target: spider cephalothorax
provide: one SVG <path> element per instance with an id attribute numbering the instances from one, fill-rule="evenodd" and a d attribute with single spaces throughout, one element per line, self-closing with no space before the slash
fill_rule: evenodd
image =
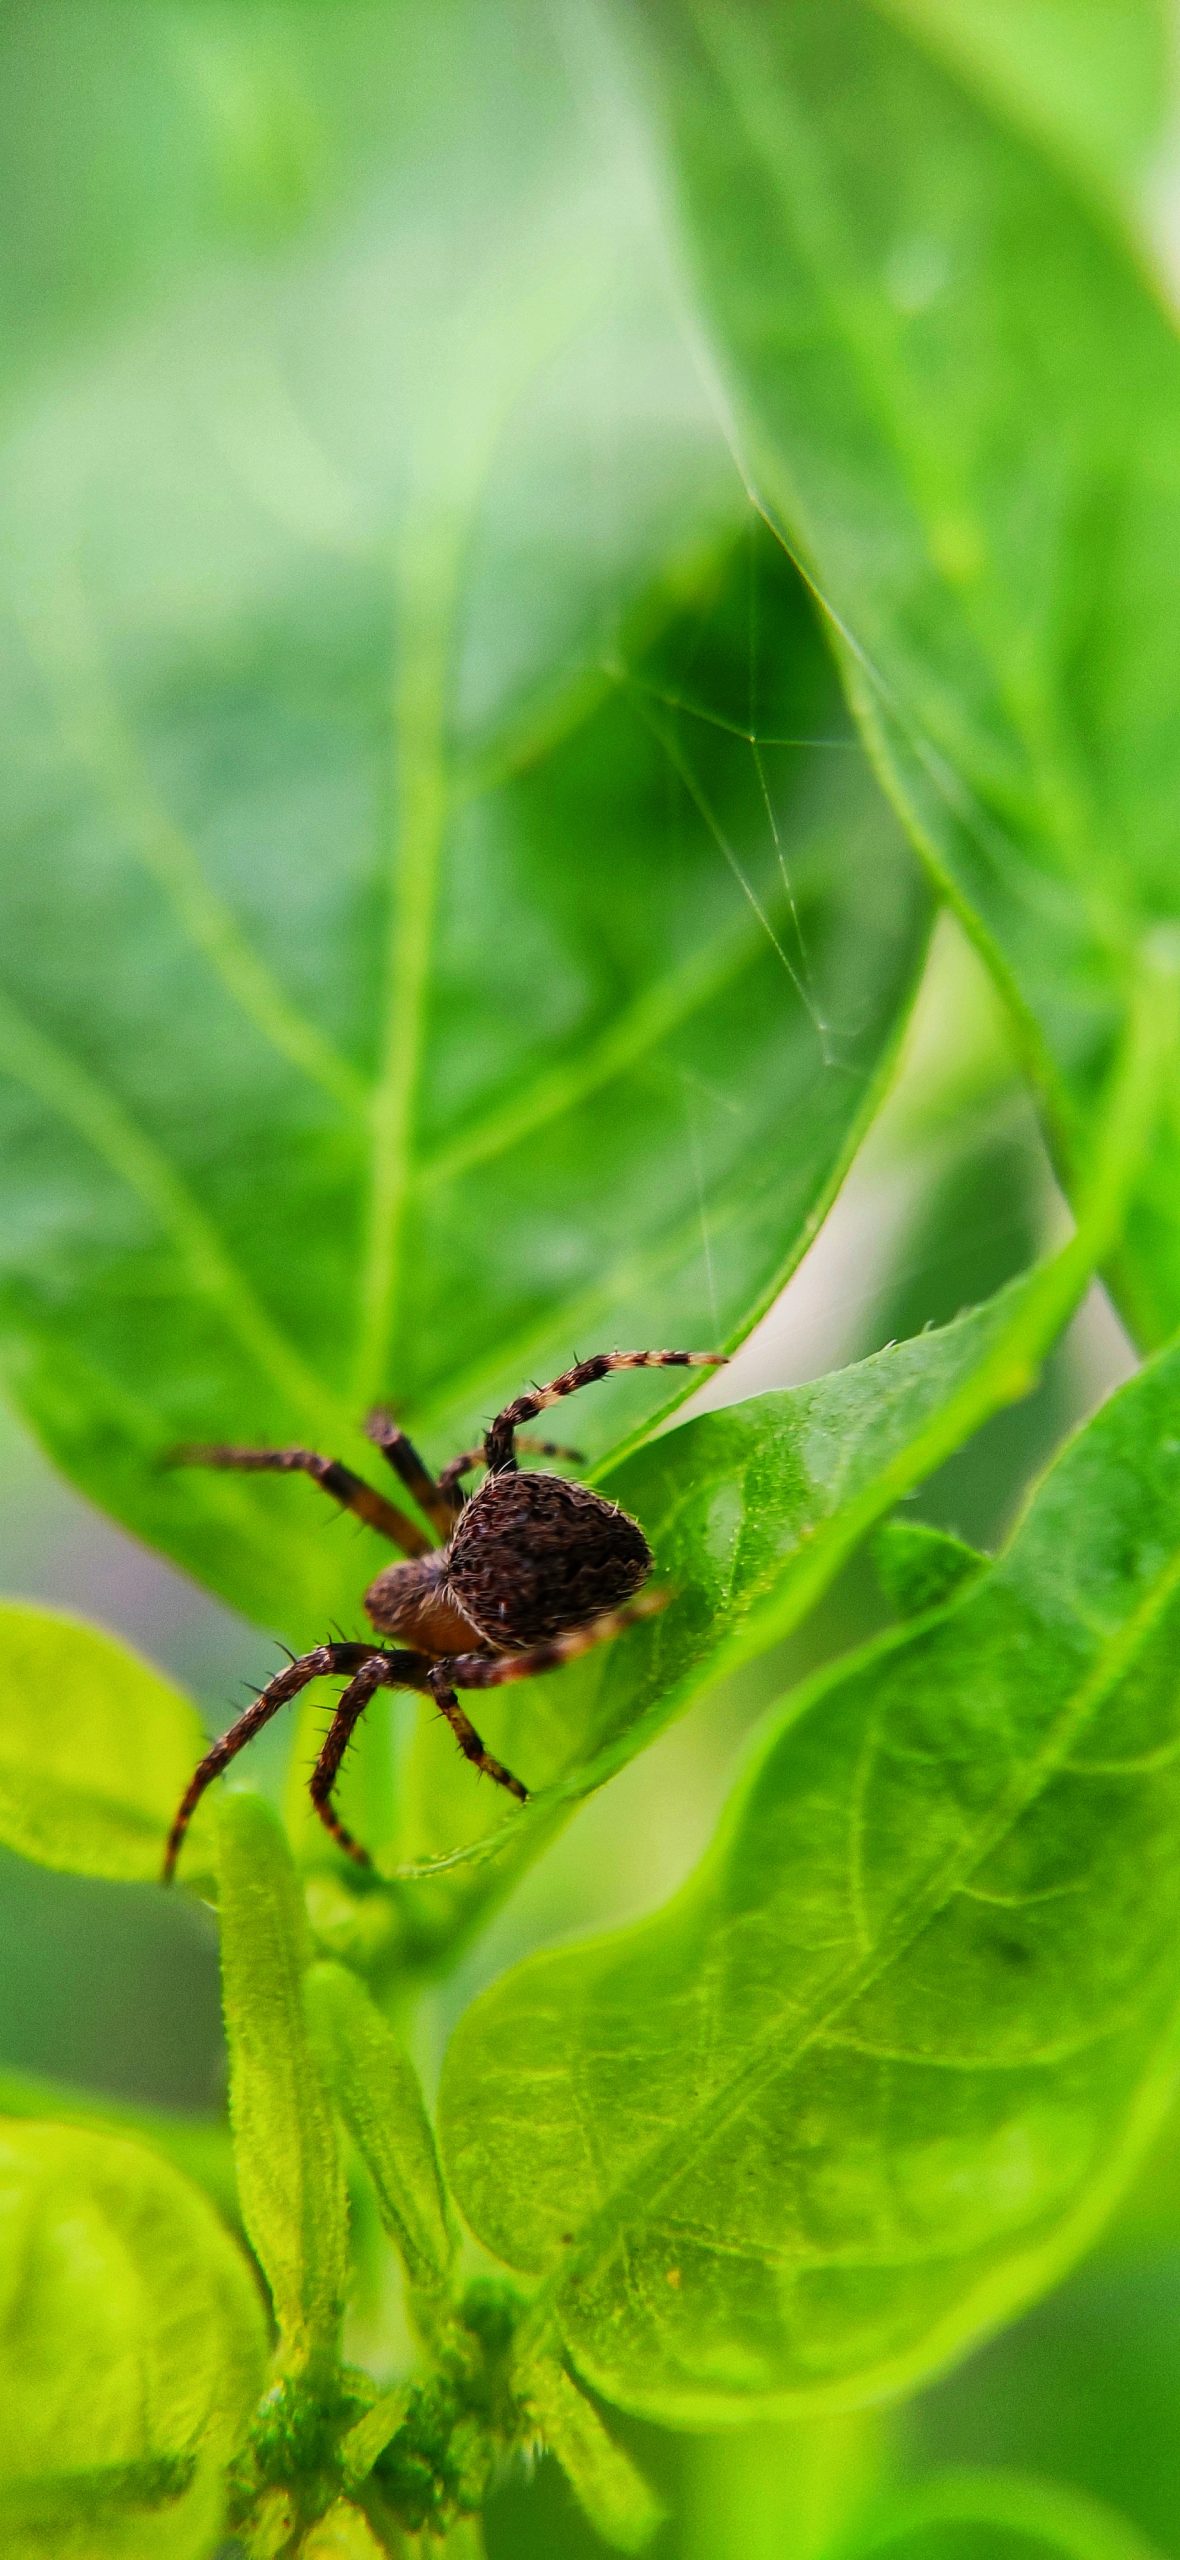
<path id="1" fill-rule="evenodd" d="M 661 1594 L 643 1591 L 653 1560 L 641 1528 L 625 1512 L 578 1482 L 517 1467 L 519 1427 L 562 1398 L 618 1369 L 719 1364 L 724 1355 L 649 1351 L 597 1355 L 515 1400 L 493 1422 L 479 1447 L 460 1453 L 434 1479 L 403 1431 L 383 1412 L 371 1416 L 367 1429 L 442 1541 L 437 1548 L 408 1515 L 339 1463 L 303 1449 L 192 1448 L 176 1453 L 182 1462 L 225 1468 L 305 1473 L 396 1545 L 408 1560 L 381 1572 L 364 1595 L 367 1614 L 381 1635 L 398 1639 L 398 1651 L 370 1642 L 328 1642 L 290 1662 L 203 1759 L 189 1784 L 169 1835 L 163 1875 L 170 1880 L 194 1808 L 210 1782 L 278 1709 L 316 1678 L 335 1672 L 348 1677 L 309 1788 L 318 1814 L 341 1847 L 361 1864 L 368 1855 L 342 1826 L 330 1800 L 345 1751 L 360 1716 L 379 1686 L 417 1689 L 433 1696 L 467 1759 L 523 1802 L 528 1791 L 485 1748 L 459 1703 L 458 1690 L 490 1687 L 552 1669 L 664 1604 Z M 474 1496 L 464 1496 L 460 1480 L 480 1464 L 488 1471 Z M 540 1442 L 541 1455 L 572 1457 L 577 1453 Z"/>

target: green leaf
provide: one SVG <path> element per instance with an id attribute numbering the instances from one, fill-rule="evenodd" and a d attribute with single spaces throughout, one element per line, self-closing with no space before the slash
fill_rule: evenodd
<path id="1" fill-rule="evenodd" d="M 338 2500 L 324 2517 L 312 2527 L 299 2546 L 301 2560 L 379 2560 L 384 2547 L 377 2539 L 369 2523 L 360 2510 L 343 2500 Z"/>
<path id="2" fill-rule="evenodd" d="M 311 1969 L 306 1988 L 309 2016 L 340 2111 L 372 2179 L 383 2224 L 400 2251 L 411 2287 L 429 2296 L 448 2292 L 455 2248 L 455 2235 L 433 2134 L 418 2078 L 408 2053 L 359 1982 L 340 1965 L 322 1963 Z"/>
<path id="3" fill-rule="evenodd" d="M 1002 2554 L 1022 2545 L 1060 2555 L 1060 2560 L 1161 2560 L 1156 2546 L 1109 2506 L 1071 2487 L 1003 2471 L 951 2471 L 917 2483 L 899 2493 L 882 2515 L 840 2548 L 842 2560 L 865 2560 L 879 2552 L 912 2550 L 915 2560 L 952 2560 L 953 2553 Z M 985 2541 L 943 2529 L 956 2527 L 992 2528 Z"/>
<path id="4" fill-rule="evenodd" d="M 1174 820 L 1180 781 L 1172 683 L 1180 586 L 1180 353 L 1170 321 L 1135 258 L 1007 113 L 1012 80 L 977 76 L 982 10 L 806 0 L 771 9 L 750 0 L 663 0 L 646 12 L 695 266 L 720 345 L 745 469 L 827 606 L 853 701 L 886 780 L 915 837 L 1015 1004 L 1071 1174 L 1084 1164 L 1094 1080 L 1126 999 L 1128 964 L 1142 935 L 1175 922 Z M 1180 1108 L 1175 1103 L 1134 1217 L 1123 1294 L 1141 1333 L 1157 1340 L 1180 1320 Z M 1058 22 L 1083 63 L 1075 85 L 1095 95 L 1110 57 L 1086 48 L 1111 22 L 1069 7 Z"/>
<path id="5" fill-rule="evenodd" d="M 885 1523 L 873 1540 L 873 1560 L 887 1599 L 899 1617 L 910 1618 L 951 1599 L 987 1561 L 979 1551 L 958 1537 L 920 1521 L 897 1519 Z"/>
<path id="6" fill-rule="evenodd" d="M 518 1865 L 539 1846 L 568 1808 L 632 1757 L 707 1683 L 778 1641 L 798 1623 L 866 1532 L 999 1408 L 1029 1392 L 1045 1354 L 1116 1235 L 1175 1068 L 1170 991 L 1150 969 L 1142 977 L 1126 1043 L 1109 1086 L 1075 1233 L 1063 1248 L 975 1311 L 815 1383 L 702 1415 L 649 1443 L 606 1475 L 603 1488 L 643 1522 L 672 1603 L 660 1617 L 541 1683 L 529 1682 L 479 1706 L 495 1746 L 536 1792 L 521 1814 L 479 1802 L 438 1723 L 421 1729 L 407 1793 L 406 1818 L 438 1853 L 401 1871 L 421 1881 L 432 1875 L 436 1925 L 456 1925 L 490 1883 L 463 1874 L 464 1865 L 496 1856 Z M 410 1925 L 429 1927 L 420 1902 Z"/>
<path id="7" fill-rule="evenodd" d="M 61 2125 L 10 2121 L 0 2123 L 0 2509 L 7 2560 L 169 2560 L 211 2550 L 220 2508 L 207 2466 L 224 2462 L 235 2448 L 264 2374 L 265 2339 L 261 2305 L 248 2267 L 205 2198 L 172 2168 L 138 2143 Z"/>
<path id="8" fill-rule="evenodd" d="M 1180 1778 L 1174 1664 L 1180 1621 L 1180 1351 L 1169 1352 L 1114 1397 L 1053 1468 L 1006 1553 L 946 1608 L 879 1640 L 789 1701 L 702 1869 L 667 1910 L 641 1926 L 522 1965 L 478 2000 L 457 2029 L 443 2078 L 443 2157 L 464 2213 L 496 2254 L 543 2277 L 534 2334 L 554 2321 L 579 2371 L 609 2398 L 670 2423 L 708 2423 L 749 2406 L 839 2406 L 913 2384 L 1048 2286 L 1101 2222 L 1160 2120 L 1175 2083 L 1179 2025 L 1174 1944 L 1180 1920 Z"/>
<path id="9" fill-rule="evenodd" d="M 1029 132 L 1102 207 L 1135 224 L 1141 218 L 1137 197 L 1165 136 L 1169 98 L 1169 23 L 1162 0 L 882 0 L 883 14 L 894 19 L 996 110 L 999 118 Z"/>
<path id="10" fill-rule="evenodd" d="M 185 1695 L 121 1641 L 71 1616 L 27 1604 L 0 1603 L 0 1841 L 41 1864 L 112 1879 L 158 1879 L 168 1826 L 205 1742 L 198 1714 Z"/>
<path id="11" fill-rule="evenodd" d="M 94 2131 L 129 2134 L 146 2142 L 209 2194 L 224 2220 L 236 2221 L 237 2198 L 228 2125 L 214 2116 L 190 2115 L 162 2108 L 151 2109 L 44 2077 L 0 2067 L 0 2117 L 48 2118 Z"/>
<path id="12" fill-rule="evenodd" d="M 754 519 L 674 317 L 628 130 L 600 109 L 593 45 L 543 0 L 508 0 L 508 13 L 411 1 L 352 14 L 346 42 L 302 6 L 158 32 L 133 13 L 119 51 L 146 130 L 169 136 L 161 261 L 11 406 L 0 473 L 6 738 L 0 805 L 13 852 L 0 870 L 0 1317 L 5 1368 L 21 1410 L 79 1485 L 250 1614 L 301 1643 L 356 1611 L 381 1551 L 328 1533 L 324 1498 L 309 1486 L 158 1470 L 163 1452 L 193 1439 L 311 1444 L 361 1464 L 366 1403 L 390 1396 L 441 1461 L 503 1397 L 597 1339 L 706 1344 L 740 1335 L 801 1253 L 879 1096 L 920 962 L 927 908 L 919 872 L 851 731 L 805 589 Z M 93 193 L 61 183 L 47 265 L 89 264 Z M 209 189 L 239 197 L 243 119 L 261 231 L 205 236 Z M 602 1451 L 652 1407 L 643 1381 L 590 1401 L 584 1436 Z M 79 71 L 68 43 L 42 61 L 41 113 L 72 119 Z M 301 134 L 292 204 L 263 184 L 273 132 Z"/>
<path id="13" fill-rule="evenodd" d="M 230 1794 L 220 1807 L 219 1868 L 224 2008 L 230 2059 L 230 2105 L 242 2216 L 270 2288 L 284 2361 L 291 2370 L 324 2365 L 336 2356 L 347 2277 L 347 2201 L 333 2113 L 307 2029 L 303 1999 L 308 1947 L 301 1891 L 283 1835 L 271 1809 L 258 1797 Z"/>
<path id="14" fill-rule="evenodd" d="M 0 2523 L 6 2560 L 208 2560 L 219 2544 L 223 2501 L 216 2471 L 198 2468 L 190 2459 L 108 2465 L 73 2473 L 48 2473 L 33 2483 L 0 2484 Z"/>
<path id="15" fill-rule="evenodd" d="M 560 2363 L 543 2359 L 528 2374 L 524 2397 L 545 2445 L 555 2454 L 579 2502 L 598 2534 L 613 2547 L 631 2553 L 643 2550 L 664 2519 L 664 2509 L 634 2463 L 610 2435 L 588 2399 Z"/>

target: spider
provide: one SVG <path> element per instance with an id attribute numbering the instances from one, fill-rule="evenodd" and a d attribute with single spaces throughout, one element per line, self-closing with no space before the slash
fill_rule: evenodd
<path id="1" fill-rule="evenodd" d="M 553 1404 L 616 1371 L 653 1367 L 723 1365 L 726 1355 L 667 1350 L 599 1353 L 516 1398 L 494 1419 L 481 1444 L 454 1457 L 434 1479 L 407 1436 L 383 1410 L 371 1414 L 365 1429 L 439 1535 L 438 1546 L 399 1508 L 340 1463 L 300 1448 L 183 1447 L 171 1462 L 225 1469 L 303 1473 L 397 1547 L 408 1560 L 382 1569 L 365 1594 L 364 1607 L 379 1635 L 399 1639 L 399 1651 L 371 1641 L 329 1641 L 289 1661 L 201 1760 L 178 1807 L 166 1847 L 162 1880 L 170 1883 L 192 1815 L 207 1787 L 283 1706 L 314 1680 L 337 1672 L 348 1678 L 309 1782 L 314 1809 L 340 1848 L 361 1866 L 371 1862 L 336 1814 L 331 1797 L 354 1729 L 378 1687 L 414 1689 L 432 1696 L 467 1760 L 523 1804 L 525 1785 L 488 1752 L 460 1703 L 457 1691 L 489 1688 L 551 1670 L 664 1606 L 666 1594 L 641 1591 L 654 1562 L 641 1528 L 620 1507 L 559 1474 L 518 1470 L 516 1431 Z M 575 1450 L 521 1439 L 540 1455 L 577 1459 Z M 461 1479 L 482 1464 L 487 1473 L 473 1496 L 464 1495 Z"/>

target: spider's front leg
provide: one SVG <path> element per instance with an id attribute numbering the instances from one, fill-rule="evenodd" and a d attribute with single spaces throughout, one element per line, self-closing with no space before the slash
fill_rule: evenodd
<path id="1" fill-rule="evenodd" d="M 171 1883 L 181 1848 L 194 1812 L 208 1786 L 286 1703 L 295 1698 L 312 1680 L 335 1672 L 354 1673 L 373 1657 L 374 1646 L 365 1642 L 330 1642 L 290 1662 L 261 1691 L 251 1705 L 212 1746 L 197 1767 L 181 1801 L 169 1833 L 162 1872 L 163 1883 Z"/>
<path id="2" fill-rule="evenodd" d="M 376 1651 L 363 1663 L 342 1694 L 312 1774 L 309 1790 L 316 1813 L 340 1848 L 359 1865 L 371 1865 L 370 1855 L 341 1822 L 330 1799 L 356 1725 L 379 1686 L 426 1687 L 430 1672 L 426 1659 L 409 1653 L 392 1654 Z"/>
<path id="3" fill-rule="evenodd" d="M 485 1463 L 492 1473 L 515 1468 L 515 1434 L 520 1427 L 559 1401 L 608 1376 L 627 1370 L 670 1367 L 707 1367 L 726 1365 L 727 1355 L 662 1349 L 603 1353 L 580 1361 L 544 1386 L 539 1385 L 521 1395 L 501 1411 L 486 1432 L 484 1445 Z"/>

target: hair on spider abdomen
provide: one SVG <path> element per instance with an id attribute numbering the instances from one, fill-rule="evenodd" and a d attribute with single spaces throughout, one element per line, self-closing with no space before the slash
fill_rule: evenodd
<path id="1" fill-rule="evenodd" d="M 446 1583 L 481 1635 L 501 1649 L 521 1650 L 597 1618 L 633 1596 L 648 1577 L 654 1559 L 641 1529 L 630 1516 L 575 1480 L 535 1472 L 489 1474 L 464 1509 L 453 1533 L 446 1561 Z"/>

